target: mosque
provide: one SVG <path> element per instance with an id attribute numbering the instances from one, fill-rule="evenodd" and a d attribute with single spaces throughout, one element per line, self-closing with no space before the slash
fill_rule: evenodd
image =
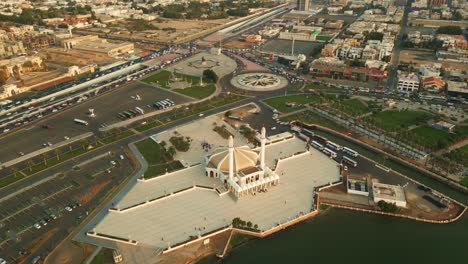
<path id="1" fill-rule="evenodd" d="M 237 198 L 247 194 L 264 190 L 270 186 L 279 184 L 279 177 L 272 169 L 265 165 L 265 159 L 266 131 L 264 126 L 261 131 L 260 149 L 258 153 L 247 146 L 234 147 L 234 144 L 232 136 L 229 137 L 227 149 L 217 151 L 205 157 L 205 173 L 207 177 L 214 178 L 219 178 L 226 188 L 233 193 Z"/>

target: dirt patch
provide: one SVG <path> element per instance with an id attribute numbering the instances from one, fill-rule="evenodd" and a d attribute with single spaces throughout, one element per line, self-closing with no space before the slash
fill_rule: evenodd
<path id="1" fill-rule="evenodd" d="M 231 230 L 229 230 L 222 233 L 216 235 L 209 238 L 209 243 L 205 245 L 203 241 L 198 242 L 181 248 L 178 250 L 165 254 L 161 255 L 157 262 L 158 264 L 169 263 L 196 263 L 203 258 L 210 255 L 218 254 L 222 253 L 229 238 Z"/>
<path id="2" fill-rule="evenodd" d="M 413 64 L 413 66 L 418 66 L 422 64 L 432 64 L 435 62 L 442 64 L 445 69 L 449 71 L 453 71 L 457 72 L 466 66 L 462 63 L 455 62 L 449 61 L 438 61 L 433 51 L 419 50 L 402 50 L 400 57 L 400 62 L 403 63 Z"/>
<path id="3" fill-rule="evenodd" d="M 83 244 L 77 245 L 71 241 L 72 240 L 67 239 L 56 248 L 46 259 L 45 264 L 63 264 L 68 263 L 72 264 L 76 263 L 77 264 L 81 263 L 84 259 L 94 251 L 95 247 L 91 245 L 87 244 Z"/>
<path id="4" fill-rule="evenodd" d="M 222 45 L 224 48 L 233 49 L 241 49 L 250 48 L 254 44 L 243 41 L 235 40 L 231 40 L 233 41 L 227 41 L 229 42 L 222 43 Z"/>
<path id="5" fill-rule="evenodd" d="M 251 115 L 255 112 L 259 111 L 259 110 L 255 105 L 251 104 L 245 106 L 231 110 L 230 111 L 230 116 L 233 118 L 229 118 L 225 116 L 226 111 L 217 115 L 226 122 L 233 127 L 239 127 L 243 124 L 242 120 Z"/>

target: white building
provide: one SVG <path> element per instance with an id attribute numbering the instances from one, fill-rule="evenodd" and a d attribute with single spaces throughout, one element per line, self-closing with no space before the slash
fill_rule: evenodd
<path id="1" fill-rule="evenodd" d="M 205 161 L 206 166 L 205 168 L 207 177 L 215 178 L 219 178 L 226 188 L 232 192 L 237 197 L 262 190 L 268 187 L 279 183 L 279 177 L 275 172 L 265 165 L 265 158 L 266 132 L 265 128 L 262 128 L 261 135 L 261 145 L 259 154 L 253 150 L 248 146 L 234 147 L 232 135 L 229 139 L 228 149 L 208 155 Z"/>
<path id="2" fill-rule="evenodd" d="M 419 67 L 419 73 L 420 73 L 422 77 L 436 77 L 440 76 L 440 72 L 442 65 L 439 63 L 432 63 L 430 64 L 424 64 Z"/>
<path id="3" fill-rule="evenodd" d="M 398 77 L 398 85 L 397 87 L 398 91 L 407 92 L 417 92 L 419 88 L 420 82 L 420 80 L 418 76 L 412 73 L 411 74 L 407 74 L 401 75 Z"/>
<path id="4" fill-rule="evenodd" d="M 373 198 L 375 203 L 377 203 L 380 201 L 384 201 L 388 203 L 395 203 L 397 206 L 402 207 L 406 207 L 407 202 L 406 201 L 405 193 L 403 187 L 395 185 L 384 184 L 382 183 L 373 182 L 372 187 Z"/>

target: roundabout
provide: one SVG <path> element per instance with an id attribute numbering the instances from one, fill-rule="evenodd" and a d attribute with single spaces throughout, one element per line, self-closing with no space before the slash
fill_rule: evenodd
<path id="1" fill-rule="evenodd" d="M 269 73 L 246 73 L 235 76 L 231 79 L 231 84 L 237 88 L 246 90 L 255 91 L 270 91 L 280 89 L 285 87 L 288 83 L 287 79 L 281 76 Z"/>

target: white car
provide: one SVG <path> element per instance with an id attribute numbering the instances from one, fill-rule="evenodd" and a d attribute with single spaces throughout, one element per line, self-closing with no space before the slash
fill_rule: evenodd
<path id="1" fill-rule="evenodd" d="M 39 223 L 35 223 L 34 226 L 36 229 L 40 229 L 41 227 L 41 225 Z"/>
<path id="2" fill-rule="evenodd" d="M 0 264 L 7 264 L 7 263 L 4 259 L 0 258 Z"/>
<path id="3" fill-rule="evenodd" d="M 110 164 L 114 166 L 118 165 L 117 164 L 116 162 L 112 160 L 111 162 L 110 160 Z"/>
<path id="4" fill-rule="evenodd" d="M 66 210 L 70 212 L 73 210 L 70 206 L 66 206 L 65 209 Z"/>
<path id="5" fill-rule="evenodd" d="M 66 140 L 67 140 L 71 139 L 67 136 L 64 136 L 65 141 Z"/>

